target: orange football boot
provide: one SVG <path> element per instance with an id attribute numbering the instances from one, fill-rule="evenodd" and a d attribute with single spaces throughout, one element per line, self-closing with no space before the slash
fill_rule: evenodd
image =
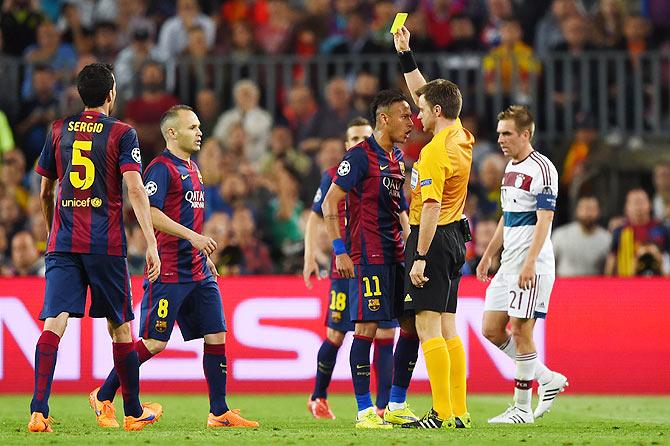
<path id="1" fill-rule="evenodd" d="M 219 416 L 216 416 L 209 412 L 207 423 L 207 428 L 223 428 L 227 427 L 232 428 L 238 427 L 245 428 L 255 428 L 259 427 L 259 422 L 248 420 L 239 415 L 240 411 L 239 409 L 234 409 L 226 412 Z"/>
<path id="2" fill-rule="evenodd" d="M 53 421 L 52 417 L 45 418 L 41 412 L 32 412 L 30 420 L 28 424 L 28 430 L 31 432 L 53 432 L 51 425 Z"/>
<path id="3" fill-rule="evenodd" d="M 125 416 L 124 421 L 124 429 L 127 431 L 137 431 L 141 430 L 148 425 L 157 422 L 163 413 L 162 406 L 158 403 L 142 403 L 143 412 L 140 417 Z"/>
<path id="4" fill-rule="evenodd" d="M 100 387 L 98 387 L 89 394 L 89 402 L 90 406 L 94 411 L 99 426 L 103 428 L 118 428 L 119 424 L 116 419 L 113 402 L 106 400 L 101 402 L 97 397 Z"/>
<path id="5" fill-rule="evenodd" d="M 317 398 L 312 401 L 310 396 L 308 400 L 307 405 L 308 410 L 314 418 L 319 419 L 334 419 L 336 418 L 334 414 L 329 407 L 327 399 L 323 398 Z"/>

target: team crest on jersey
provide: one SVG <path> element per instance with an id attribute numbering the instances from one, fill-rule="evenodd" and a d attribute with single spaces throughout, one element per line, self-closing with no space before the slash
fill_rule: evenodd
<path id="1" fill-rule="evenodd" d="M 334 323 L 338 323 L 341 322 L 342 318 L 341 313 L 340 311 L 332 311 L 331 314 L 331 318 Z"/>
<path id="2" fill-rule="evenodd" d="M 345 176 L 350 172 L 351 168 L 349 161 L 343 160 L 338 167 L 337 174 L 340 176 Z"/>
<path id="3" fill-rule="evenodd" d="M 320 188 L 319 188 L 316 193 L 313 200 L 314 203 L 318 203 L 320 201 L 322 197 L 322 193 Z"/>
<path id="4" fill-rule="evenodd" d="M 375 312 L 379 310 L 381 308 L 380 299 L 376 298 L 372 298 L 368 300 L 368 309 L 371 311 Z"/>
<path id="5" fill-rule="evenodd" d="M 132 149 L 131 154 L 132 157 L 135 162 L 140 163 L 141 163 L 141 153 L 139 148 L 137 147 L 136 147 Z"/>
<path id="6" fill-rule="evenodd" d="M 405 174 L 406 168 L 403 160 L 399 162 L 399 167 L 402 175 L 404 176 Z"/>
<path id="7" fill-rule="evenodd" d="M 525 177 L 525 175 L 520 173 L 518 174 L 517 174 L 514 185 L 515 188 L 521 188 L 523 184 Z"/>
<path id="8" fill-rule="evenodd" d="M 160 333 L 164 333 L 166 331 L 167 327 L 167 321 L 163 320 L 157 320 L 155 324 L 155 330 Z"/>
<path id="9" fill-rule="evenodd" d="M 153 181 L 149 181 L 145 186 L 145 189 L 149 197 L 153 195 L 157 192 L 158 188 L 157 184 Z"/>

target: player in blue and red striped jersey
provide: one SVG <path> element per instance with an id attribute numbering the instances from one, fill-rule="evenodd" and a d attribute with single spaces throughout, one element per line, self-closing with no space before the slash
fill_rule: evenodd
<path id="1" fill-rule="evenodd" d="M 216 279 L 218 275 L 215 266 L 208 256 L 216 249 L 217 244 L 212 238 L 202 235 L 204 220 L 204 187 L 199 169 L 190 156 L 199 151 L 202 136 L 199 119 L 189 106 L 177 105 L 169 109 L 161 118 L 161 131 L 168 147 L 148 165 L 144 176 L 146 189 L 151 206 L 151 213 L 162 263 L 160 278 L 153 283 L 145 279 L 141 319 L 140 339 L 135 345 L 142 363 L 165 349 L 175 323 L 178 322 L 184 340 L 204 338 L 203 367 L 209 390 L 210 410 L 207 427 L 258 427 L 259 423 L 244 419 L 235 411 L 228 409 L 226 398 L 227 360 L 225 354 L 225 342 L 226 326 L 220 291 Z M 112 370 L 104 384 L 90 393 L 92 406 L 103 408 L 95 413 L 100 427 L 109 427 L 109 420 L 113 415 L 113 398 L 120 384 L 116 372 Z"/>
<path id="2" fill-rule="evenodd" d="M 27 428 L 33 432 L 52 431 L 48 402 L 55 368 L 58 345 L 70 317 L 84 317 L 87 287 L 91 292 L 90 317 L 107 318 L 113 342 L 114 367 L 122 383 L 126 430 L 138 430 L 158 420 L 163 412 L 158 403 L 139 404 L 139 360 L 133 344 L 129 323 L 134 318 L 126 256 L 126 244 L 122 212 L 122 180 L 127 184 L 129 198 L 147 243 L 146 257 L 148 276 L 152 282 L 158 278 L 160 267 L 156 240 L 152 230 L 149 204 L 141 177 L 141 156 L 136 132 L 132 127 L 109 116 L 116 97 L 115 82 L 110 65 L 95 63 L 83 67 L 77 78 L 77 88 L 85 107 L 84 112 L 53 122 L 35 170 L 42 176 L 40 199 L 49 235 L 46 258 L 46 285 L 44 303 L 40 316 L 45 328 L 37 342 L 35 358 L 35 389 L 31 404 L 31 418 Z M 53 195 L 57 180 L 58 184 L 57 200 Z"/>
<path id="3" fill-rule="evenodd" d="M 355 333 L 350 354 L 350 364 L 358 408 L 357 428 L 392 428 L 385 420 L 397 425 L 415 421 L 416 417 L 405 404 L 406 393 L 418 352 L 418 341 L 412 319 L 404 317 L 403 306 L 404 274 L 404 238 L 409 232 L 405 199 L 403 194 L 404 164 L 402 152 L 394 145 L 406 141 L 413 128 L 409 104 L 399 91 L 384 90 L 373 99 L 372 109 L 376 123 L 373 135 L 349 150 L 340 164 L 323 204 L 324 215 L 336 258 L 336 269 L 342 277 L 351 279 L 349 291 L 350 318 L 355 324 Z M 375 412 L 370 395 L 370 348 L 380 322 L 398 318 L 401 326 L 401 336 L 394 355 L 394 374 L 390 400 L 383 419 Z M 347 197 L 347 226 L 346 243 L 342 240 L 338 217 L 338 204 Z"/>
<path id="4" fill-rule="evenodd" d="M 316 419 L 336 419 L 327 401 L 327 391 L 336 362 L 338 351 L 342 344 L 346 333 L 354 330 L 354 324 L 350 321 L 347 303 L 349 290 L 349 279 L 341 278 L 335 267 L 335 259 L 333 255 L 330 274 L 331 286 L 326 320 L 327 332 L 317 356 L 317 369 L 314 389 L 307 403 L 308 410 Z M 397 321 L 385 321 L 380 323 L 380 327 L 376 334 L 374 344 L 374 364 L 377 380 L 377 392 L 375 405 L 381 417 L 390 397 L 393 365 L 393 346 Z M 319 267 L 316 262 L 314 252 L 317 226 L 322 218 L 322 203 L 337 171 L 337 164 L 323 172 L 320 186 L 315 195 L 311 213 L 306 224 L 305 235 L 305 246 L 303 274 L 306 286 L 311 289 L 310 277 L 313 273 L 319 278 Z M 324 141 L 321 153 L 334 158 L 333 164 L 340 160 L 345 148 L 351 148 L 371 136 L 373 129 L 365 118 L 355 118 L 347 126 L 345 144 L 336 138 Z M 339 203 L 338 212 L 340 219 L 340 232 L 346 233 L 346 206 L 344 200 Z"/>

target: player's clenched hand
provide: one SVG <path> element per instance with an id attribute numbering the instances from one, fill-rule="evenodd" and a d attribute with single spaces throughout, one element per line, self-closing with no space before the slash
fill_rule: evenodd
<path id="1" fill-rule="evenodd" d="M 354 267 L 353 263 L 351 259 L 347 253 L 344 253 L 336 256 L 336 268 L 341 277 L 346 278 L 354 278 Z"/>
<path id="2" fill-rule="evenodd" d="M 214 263 L 208 256 L 206 262 L 207 266 L 210 270 L 212 274 L 216 277 L 220 276 L 219 275 L 218 271 L 215 264 Z"/>
<path id="3" fill-rule="evenodd" d="M 309 258 L 311 259 L 306 259 L 304 264 L 303 271 L 303 276 L 305 284 L 308 289 L 312 289 L 312 284 L 310 278 L 313 273 L 317 279 L 320 279 L 319 271 L 319 267 L 317 263 L 314 258 Z"/>
<path id="4" fill-rule="evenodd" d="M 520 272 L 519 277 L 518 285 L 520 289 L 528 290 L 535 287 L 536 277 L 535 273 L 536 273 L 535 262 L 524 262 Z"/>
<path id="5" fill-rule="evenodd" d="M 410 33 L 408 29 L 403 25 L 397 32 L 393 34 L 394 42 L 395 47 L 397 52 L 406 51 L 410 51 L 409 43 L 410 37 Z"/>
<path id="6" fill-rule="evenodd" d="M 476 269 L 476 273 L 477 279 L 484 282 L 489 282 L 490 278 L 488 273 L 490 269 L 492 263 L 491 258 L 487 257 L 482 257 Z"/>
<path id="7" fill-rule="evenodd" d="M 149 281 L 153 282 L 159 278 L 160 274 L 160 268 L 161 264 L 156 245 L 147 248 L 146 255 L 146 274 Z"/>
<path id="8" fill-rule="evenodd" d="M 193 247 L 202 252 L 208 256 L 212 254 L 217 248 L 217 244 L 215 240 L 210 237 L 205 236 L 198 234 L 194 234 L 190 240 L 189 240 Z"/>
<path id="9" fill-rule="evenodd" d="M 424 273 L 426 262 L 423 260 L 415 260 L 413 264 L 409 274 L 412 284 L 418 288 L 422 288 L 429 279 L 429 278 L 424 275 Z"/>

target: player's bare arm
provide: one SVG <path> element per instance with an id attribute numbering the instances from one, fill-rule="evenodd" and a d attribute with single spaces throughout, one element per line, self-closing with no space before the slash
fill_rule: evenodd
<path id="1" fill-rule="evenodd" d="M 46 177 L 42 177 L 41 181 L 40 200 L 42 211 L 45 219 L 47 234 L 50 234 L 53 220 L 55 201 L 54 203 L 55 195 L 55 188 L 57 181 Z"/>
<path id="2" fill-rule="evenodd" d="M 152 206 L 150 210 L 154 228 L 167 234 L 181 238 L 190 242 L 193 247 L 202 252 L 207 256 L 211 255 L 217 248 L 217 244 L 215 240 L 211 238 L 200 234 L 172 220 L 159 209 Z"/>
<path id="3" fill-rule="evenodd" d="M 486 282 L 490 281 L 489 272 L 492 262 L 493 256 L 498 254 L 503 245 L 504 217 L 501 217 L 493 236 L 486 249 L 477 267 L 476 273 L 477 277 L 480 281 Z"/>
<path id="4" fill-rule="evenodd" d="M 520 271 L 518 284 L 521 289 L 529 289 L 535 287 L 536 269 L 536 260 L 548 235 L 553 219 L 554 211 L 550 210 L 541 209 L 536 211 L 537 217 L 537 223 L 535 227 L 532 240 L 525 260 Z"/>
<path id="5" fill-rule="evenodd" d="M 123 178 L 127 186 L 129 198 L 136 217 L 147 243 L 146 257 L 147 277 L 152 283 L 160 276 L 160 260 L 157 249 L 157 242 L 153 230 L 149 201 L 140 173 L 135 171 L 127 171 L 123 173 Z"/>
<path id="6" fill-rule="evenodd" d="M 414 70 L 404 74 L 406 82 L 414 103 L 418 106 L 418 97 L 415 91 L 427 83 L 426 81 L 418 68 Z M 410 33 L 408 29 L 403 26 L 393 35 L 395 48 L 398 53 L 403 52 L 410 51 L 409 40 L 410 42 Z"/>
<path id="7" fill-rule="evenodd" d="M 338 206 L 339 202 L 346 198 L 347 192 L 335 183 L 330 186 L 323 203 L 322 208 L 328 234 L 334 244 L 338 244 L 344 247 L 341 237 L 339 223 Z M 343 278 L 354 278 L 354 265 L 346 250 L 338 253 L 338 250 L 335 250 L 336 258 L 336 269 Z"/>
<path id="8" fill-rule="evenodd" d="M 417 245 L 417 251 L 419 255 L 426 255 L 429 249 L 435 234 L 440 212 L 440 203 L 432 199 L 428 199 L 423 204 L 421 215 Z M 411 266 L 409 275 L 413 284 L 418 287 L 423 287 L 429 278 L 424 276 L 424 272 L 426 264 L 425 260 L 415 260 Z"/>
<path id="9" fill-rule="evenodd" d="M 406 243 L 408 238 L 411 230 L 410 227 L 409 221 L 409 217 L 407 211 L 402 211 L 400 214 L 400 223 L 402 228 L 403 234 L 403 238 L 406 245 Z"/>
<path id="10" fill-rule="evenodd" d="M 312 288 L 311 278 L 312 274 L 318 279 L 320 279 L 319 272 L 319 267 L 315 258 L 315 249 L 317 225 L 321 219 L 319 215 L 315 212 L 311 211 L 306 224 L 304 246 L 304 257 L 303 276 L 305 284 L 308 289 Z"/>

